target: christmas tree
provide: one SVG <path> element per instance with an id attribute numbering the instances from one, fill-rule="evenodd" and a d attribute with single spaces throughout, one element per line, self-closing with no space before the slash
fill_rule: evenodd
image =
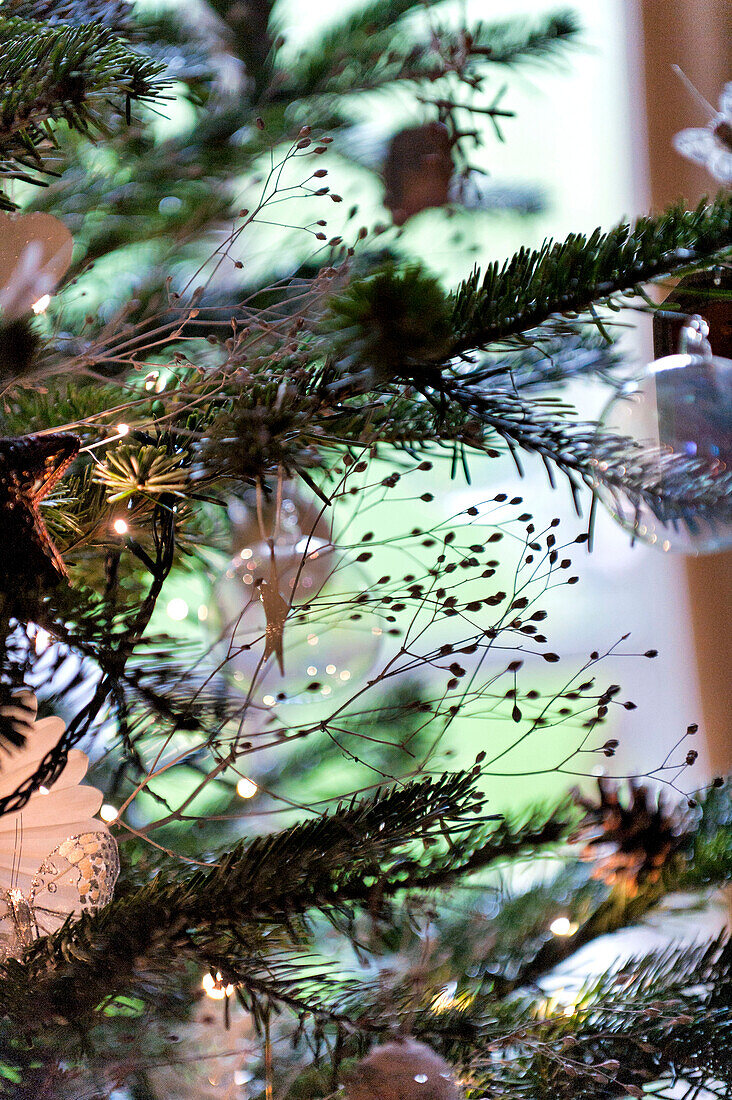
<path id="1" fill-rule="evenodd" d="M 653 311 L 653 281 L 717 268 L 732 246 L 732 200 L 727 191 L 700 205 L 523 250 L 448 286 L 400 245 L 399 228 L 427 209 L 441 211 L 439 226 L 535 208 L 536 194 L 484 180 L 473 161 L 477 144 L 503 135 L 512 113 L 504 73 L 561 61 L 580 31 L 568 12 L 532 22 L 466 23 L 438 4 L 373 0 L 295 52 L 283 18 L 268 0 L 216 0 L 158 10 L 117 0 L 6 0 L 0 9 L 0 250 L 0 433 L 0 834 L 0 1096 L 151 1099 L 182 1096 L 366 1098 L 726 1096 L 732 1086 L 732 945 L 728 939 L 647 953 L 569 990 L 556 971 L 597 938 L 637 924 L 672 895 L 698 906 L 732 876 L 732 800 L 724 778 L 691 796 L 694 727 L 679 731 L 668 759 L 647 766 L 672 792 L 603 780 L 511 817 L 495 811 L 482 795 L 484 777 L 542 771 L 540 746 L 558 746 L 553 771 L 586 774 L 619 747 L 605 726 L 633 702 L 603 676 L 608 650 L 558 673 L 546 608 L 551 589 L 577 583 L 596 507 L 610 506 L 637 536 L 715 538 L 732 517 L 732 477 L 719 448 L 655 446 L 580 417 L 567 401 L 567 384 L 590 375 L 617 391 L 623 366 L 613 321 L 618 311 Z M 551 486 L 567 486 L 584 521 L 579 534 L 533 520 L 529 505 L 490 482 L 490 458 L 540 455 Z M 334 165 L 384 180 L 382 224 L 361 224 L 359 206 L 331 186 Z M 398 89 L 404 118 L 380 144 L 359 125 L 358 99 Z M 439 492 L 449 476 L 469 484 L 476 463 L 485 482 L 454 516 Z M 688 330 L 704 370 L 711 362 L 700 321 Z M 473 745 L 467 767 L 451 767 L 451 753 Z"/>

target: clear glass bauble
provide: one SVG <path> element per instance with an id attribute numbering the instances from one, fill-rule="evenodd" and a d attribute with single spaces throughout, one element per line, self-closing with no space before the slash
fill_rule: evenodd
<path id="1" fill-rule="evenodd" d="M 356 600 L 371 584 L 362 566 L 345 560 L 331 540 L 330 527 L 318 504 L 305 501 L 287 485 L 277 517 L 271 501 L 261 511 L 262 524 L 253 504 L 236 500 L 229 507 L 232 531 L 233 554 L 214 589 L 214 606 L 208 620 L 216 627 L 227 654 L 226 671 L 231 683 L 246 694 L 256 674 L 256 688 L 251 697 L 255 706 L 266 709 L 282 703 L 327 701 L 353 691 L 373 668 L 381 646 L 385 623 Z M 271 582 L 274 574 L 281 597 L 292 605 L 283 635 L 284 677 L 273 655 L 262 667 L 266 619 L 259 593 L 259 581 Z"/>
<path id="2" fill-rule="evenodd" d="M 604 428 L 666 452 L 696 458 L 706 466 L 710 477 L 729 477 L 732 470 L 732 360 L 712 355 L 704 337 L 696 344 L 677 354 L 664 357 L 649 364 L 642 376 L 626 384 L 604 411 L 602 421 Z M 600 486 L 598 494 L 612 515 L 634 538 L 661 550 L 698 554 L 720 550 L 732 546 L 732 525 L 729 509 L 726 517 L 694 516 L 662 520 L 644 503 L 638 508 L 626 499 Z"/>

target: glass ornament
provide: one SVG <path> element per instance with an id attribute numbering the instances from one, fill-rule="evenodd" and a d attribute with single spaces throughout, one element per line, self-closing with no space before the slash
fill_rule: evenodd
<path id="1" fill-rule="evenodd" d="M 316 703 L 354 690 L 356 683 L 373 668 L 384 631 L 384 622 L 355 601 L 371 584 L 362 566 L 346 563 L 331 539 L 330 526 L 319 505 L 304 500 L 288 486 L 284 488 L 278 514 L 274 501 L 261 503 L 261 526 L 255 501 L 237 500 L 230 502 L 234 552 L 214 589 L 214 604 L 208 619 L 218 631 L 227 654 L 226 669 L 231 680 L 246 694 L 256 674 L 252 704 L 266 711 L 277 704 L 308 701 Z M 283 676 L 274 657 L 262 664 L 268 622 L 260 595 L 262 583 L 271 584 L 275 580 L 281 597 L 292 606 L 283 630 Z"/>
<path id="2" fill-rule="evenodd" d="M 708 326 L 702 317 L 690 317 L 681 331 L 678 353 L 651 362 L 639 378 L 627 382 L 606 408 L 602 417 L 602 425 L 611 431 L 667 453 L 689 456 L 702 461 L 711 477 L 728 476 L 732 468 L 732 360 L 713 355 L 708 339 Z M 661 550 L 698 554 L 720 550 L 732 545 L 732 524 L 729 519 L 691 515 L 661 519 L 643 501 L 639 505 L 599 484 L 596 492 L 614 518 L 636 539 Z"/>

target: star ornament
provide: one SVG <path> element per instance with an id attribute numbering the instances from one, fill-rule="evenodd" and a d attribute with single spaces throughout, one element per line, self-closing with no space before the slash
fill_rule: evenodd
<path id="1" fill-rule="evenodd" d="M 10 582 L 35 583 L 45 588 L 68 576 L 65 566 L 46 528 L 40 510 L 40 503 L 56 485 L 78 453 L 80 444 L 78 438 L 70 434 L 56 433 L 47 435 L 0 438 L 0 581 L 5 587 Z"/>

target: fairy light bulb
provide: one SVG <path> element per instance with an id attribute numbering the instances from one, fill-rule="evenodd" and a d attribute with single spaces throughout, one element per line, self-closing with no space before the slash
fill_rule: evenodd
<path id="1" fill-rule="evenodd" d="M 555 935 L 561 937 L 568 937 L 574 934 L 577 930 L 577 924 L 571 921 L 565 916 L 561 916 L 554 919 L 550 925 L 550 931 Z"/>
<path id="2" fill-rule="evenodd" d="M 103 821 L 110 823 L 114 821 L 118 818 L 118 810 L 112 804 L 104 803 L 100 809 L 99 814 Z"/>
<path id="3" fill-rule="evenodd" d="M 129 433 L 130 429 L 128 424 L 124 423 L 120 423 L 116 425 L 116 430 L 119 436 L 125 437 Z"/>
<path id="4" fill-rule="evenodd" d="M 244 799 L 248 799 L 253 797 L 257 793 L 258 789 L 257 784 L 247 777 L 241 777 L 237 783 L 236 789 L 239 796 Z"/>
<path id="5" fill-rule="evenodd" d="M 32 304 L 31 308 L 34 314 L 39 315 L 43 314 L 46 311 L 51 300 L 51 295 L 45 292 L 37 301 Z"/>
<path id="6" fill-rule="evenodd" d="M 214 1000 L 222 1000 L 232 995 L 234 991 L 234 986 L 230 984 L 224 985 L 222 973 L 218 970 L 215 977 L 209 972 L 205 973 L 202 980 L 202 987 L 207 996 Z"/>
<path id="7" fill-rule="evenodd" d="M 123 535 L 127 533 L 129 529 L 127 522 L 121 517 L 114 520 L 112 526 L 115 533 L 119 535 Z"/>
<path id="8" fill-rule="evenodd" d="M 189 608 L 187 602 L 180 597 L 173 597 L 168 603 L 166 609 L 168 616 L 174 621 L 181 621 L 185 620 L 189 612 Z"/>

